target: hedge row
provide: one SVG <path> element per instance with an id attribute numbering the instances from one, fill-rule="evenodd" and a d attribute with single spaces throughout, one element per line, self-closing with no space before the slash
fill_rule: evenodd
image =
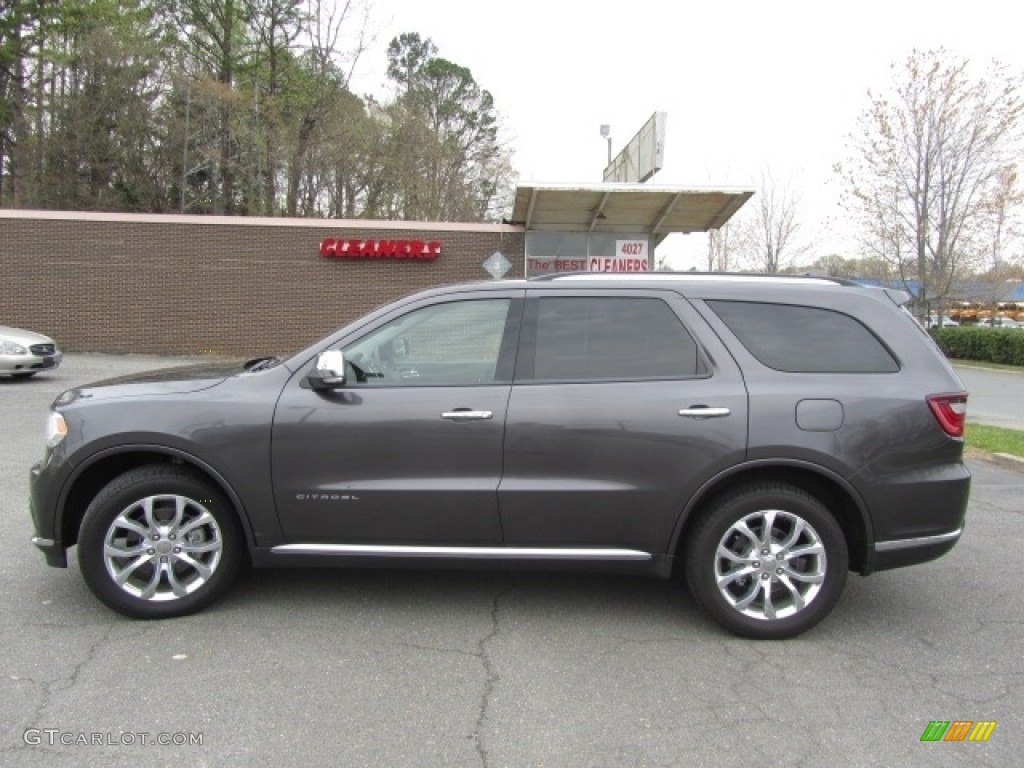
<path id="1" fill-rule="evenodd" d="M 951 358 L 1024 366 L 1024 329 L 1006 329 L 962 326 L 933 328 L 930 332 L 942 351 Z"/>

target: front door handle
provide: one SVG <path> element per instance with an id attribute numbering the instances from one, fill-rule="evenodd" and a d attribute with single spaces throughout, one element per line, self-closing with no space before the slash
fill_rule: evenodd
<path id="1" fill-rule="evenodd" d="M 692 406 L 681 410 L 677 414 L 683 417 L 698 419 L 703 419 L 729 416 L 731 412 L 729 408 L 725 407 Z"/>
<path id="2" fill-rule="evenodd" d="M 468 421 L 487 420 L 492 419 L 493 415 L 492 411 L 486 410 L 458 409 L 442 413 L 440 418 L 458 422 Z"/>

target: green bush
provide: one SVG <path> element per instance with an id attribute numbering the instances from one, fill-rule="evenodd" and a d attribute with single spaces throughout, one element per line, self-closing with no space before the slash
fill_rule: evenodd
<path id="1" fill-rule="evenodd" d="M 931 329 L 930 333 L 947 357 L 968 360 L 973 360 L 1011 365 L 1024 366 L 1024 330 L 980 327 L 961 326 L 959 327 L 943 327 Z"/>

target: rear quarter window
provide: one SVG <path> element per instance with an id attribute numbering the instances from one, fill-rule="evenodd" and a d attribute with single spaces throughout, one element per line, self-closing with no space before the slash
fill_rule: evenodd
<path id="1" fill-rule="evenodd" d="M 799 373 L 893 373 L 899 370 L 899 363 L 877 336 L 858 320 L 847 314 L 823 308 L 795 305 L 729 301 L 706 301 L 708 305 L 753 356 L 764 365 L 780 371 Z"/>

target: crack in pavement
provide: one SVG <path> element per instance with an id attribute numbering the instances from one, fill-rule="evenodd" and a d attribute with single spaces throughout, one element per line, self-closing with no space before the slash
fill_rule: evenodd
<path id="1" fill-rule="evenodd" d="M 500 677 L 491 658 L 487 647 L 488 643 L 496 638 L 500 632 L 500 601 L 515 589 L 514 585 L 495 595 L 492 602 L 490 611 L 491 625 L 490 632 L 478 641 L 476 653 L 472 654 L 480 659 L 486 675 L 483 690 L 480 701 L 479 711 L 471 737 L 483 768 L 488 768 L 488 752 L 483 743 L 482 729 L 489 716 L 489 708 L 492 694 Z"/>
<path id="2" fill-rule="evenodd" d="M 40 702 L 33 710 L 23 729 L 23 733 L 29 729 L 38 727 L 55 694 L 70 690 L 75 687 L 83 670 L 95 657 L 101 647 L 110 640 L 117 625 L 112 624 L 107 626 L 102 636 L 90 644 L 83 658 L 76 663 L 69 674 L 50 680 L 36 680 L 30 677 L 10 676 L 17 682 L 26 681 L 40 689 L 42 693 Z M 29 745 L 23 741 L 15 746 L 0 748 L 0 754 L 11 753 L 26 749 Z"/>
<path id="3" fill-rule="evenodd" d="M 451 654 L 479 658 L 479 653 L 456 648 L 448 648 L 436 646 L 425 645 L 401 641 L 399 642 L 384 643 L 387 645 L 432 653 Z"/>

